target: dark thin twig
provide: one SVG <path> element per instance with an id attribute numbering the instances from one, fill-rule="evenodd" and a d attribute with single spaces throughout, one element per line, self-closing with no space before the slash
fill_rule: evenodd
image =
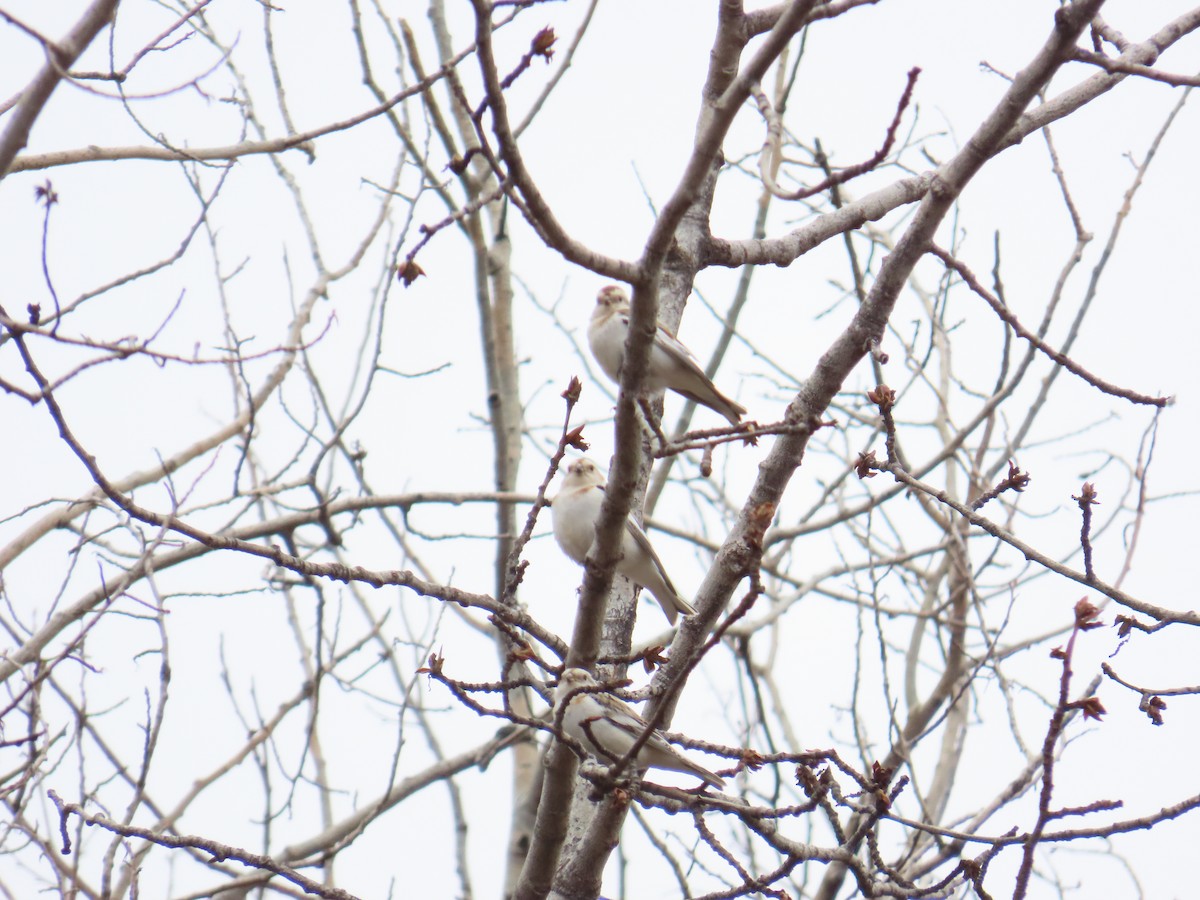
<path id="1" fill-rule="evenodd" d="M 1093 551 L 1090 539 L 1092 512 L 1092 507 L 1098 504 L 1097 493 L 1092 483 L 1084 482 L 1080 495 L 1072 495 L 1072 499 L 1076 500 L 1082 512 L 1082 521 L 1080 538 L 1083 554 L 1085 575 L 1088 582 L 1095 581 L 1095 574 L 1093 566 Z"/>
<path id="2" fill-rule="evenodd" d="M 561 394 L 566 403 L 564 418 L 559 441 L 547 467 L 545 475 L 537 491 L 535 500 L 528 514 L 524 528 L 515 541 L 506 564 L 506 575 L 503 595 L 500 599 L 503 604 L 513 604 L 516 590 L 521 581 L 527 564 L 520 560 L 521 553 L 531 537 L 540 511 L 547 506 L 546 491 L 555 475 L 568 447 L 586 451 L 589 445 L 582 438 L 583 425 L 569 430 L 572 412 L 581 394 L 582 385 L 578 377 L 572 376 L 567 388 Z"/>
<path id="3" fill-rule="evenodd" d="M 1031 479 L 1029 474 L 1020 470 L 1013 461 L 1009 460 L 1009 474 L 992 488 L 982 494 L 970 504 L 972 509 L 978 510 L 1003 493 L 1010 490 L 1020 493 L 1027 487 Z"/>
<path id="4" fill-rule="evenodd" d="M 1085 598 L 1077 602 L 1074 608 L 1074 625 L 1065 648 L 1057 648 L 1050 654 L 1062 662 L 1058 699 L 1047 729 L 1042 748 L 1042 786 L 1039 797 L 1039 810 L 1036 824 L 1023 841 L 1023 854 L 1013 893 L 1013 900 L 1021 900 L 1025 897 L 1032 872 L 1034 853 L 1049 822 L 1064 815 L 1065 811 L 1051 811 L 1050 804 L 1054 788 L 1055 752 L 1070 710 L 1079 708 L 1085 717 L 1099 720 L 1106 710 L 1094 696 L 1073 702 L 1068 700 L 1072 673 L 1071 665 L 1077 637 L 1082 632 L 1100 627 L 1101 623 L 1098 619 L 1099 610 Z"/>
<path id="5" fill-rule="evenodd" d="M 44 213 L 41 240 L 41 264 L 45 283 L 53 301 L 55 313 L 55 320 L 51 330 L 51 336 L 56 335 L 61 319 L 61 308 L 58 294 L 54 287 L 48 264 L 48 233 L 50 224 L 51 210 L 59 201 L 59 197 L 48 178 L 43 185 L 39 185 L 35 190 L 35 195 L 44 207 Z"/>
<path id="6" fill-rule="evenodd" d="M 1130 74 L 1178 87 L 1200 87 L 1200 76 L 1179 74 L 1162 71 L 1148 66 L 1125 62 L 1081 48 L 1076 48 L 1073 60 L 1098 66 L 1111 74 Z"/>
<path id="7" fill-rule="evenodd" d="M 1161 408 L 1173 404 L 1173 397 L 1154 397 L 1142 394 L 1114 385 L 1095 376 L 1026 329 L 1021 324 L 1002 302 L 988 291 L 967 266 L 941 247 L 931 243 L 928 247 L 928 252 L 937 257 L 948 267 L 954 270 L 972 290 L 989 304 L 999 317 L 1021 337 L 1032 344 L 1060 366 L 1105 393 L 1125 399 L 1135 404 L 1150 405 Z"/>
<path id="8" fill-rule="evenodd" d="M 307 877 L 289 866 L 277 862 L 270 857 L 198 836 L 164 834 L 114 821 L 103 815 L 86 813 L 79 804 L 65 802 L 51 789 L 47 795 L 57 808 L 60 816 L 60 834 L 63 840 L 63 855 L 72 852 L 67 828 L 70 815 L 77 815 L 88 826 L 97 826 L 123 837 L 136 837 L 161 846 L 175 849 L 188 848 L 201 850 L 211 855 L 215 861 L 234 860 L 254 869 L 269 871 L 293 883 L 308 893 L 332 900 L 358 900 L 353 894 L 339 888 L 328 886 Z"/>
<path id="9" fill-rule="evenodd" d="M 914 67 L 907 74 L 907 81 L 905 89 L 898 103 L 894 117 L 887 130 L 883 144 L 877 152 L 865 161 L 842 169 L 816 185 L 800 189 L 794 192 L 783 192 L 775 188 L 770 191 L 778 198 L 791 201 L 805 199 L 827 191 L 834 187 L 845 183 L 876 168 L 888 155 L 894 143 L 897 130 L 904 112 L 910 103 L 915 85 L 921 71 L 920 67 Z"/>

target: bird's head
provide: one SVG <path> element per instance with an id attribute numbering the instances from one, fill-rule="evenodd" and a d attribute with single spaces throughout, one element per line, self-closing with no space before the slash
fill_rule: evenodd
<path id="1" fill-rule="evenodd" d="M 564 698 L 578 689 L 587 688 L 595 685 L 596 681 L 590 673 L 582 668 L 572 667 L 564 670 L 560 676 L 554 693 L 556 704 L 561 703 Z"/>
<path id="2" fill-rule="evenodd" d="M 581 668 L 575 667 L 565 669 L 560 677 L 559 684 L 571 688 L 587 686 L 591 685 L 595 683 L 593 676 L 587 671 Z"/>
<path id="3" fill-rule="evenodd" d="M 563 484 L 564 489 L 569 489 L 587 486 L 603 486 L 605 482 L 605 477 L 596 464 L 591 460 L 585 457 L 574 461 L 567 466 Z"/>
<path id="4" fill-rule="evenodd" d="M 613 313 L 629 309 L 629 298 L 624 288 L 617 285 L 609 285 L 602 288 L 598 293 L 596 307 L 593 314 L 593 318 L 607 317 Z"/>

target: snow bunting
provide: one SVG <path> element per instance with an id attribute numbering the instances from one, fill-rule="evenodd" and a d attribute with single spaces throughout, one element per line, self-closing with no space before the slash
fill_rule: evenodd
<path id="1" fill-rule="evenodd" d="M 660 324 L 655 334 L 643 386 L 644 392 L 651 393 L 667 388 L 719 413 L 734 426 L 738 425 L 746 409 L 721 393 L 708 378 L 688 349 Z M 601 368 L 610 379 L 618 381 L 629 329 L 630 307 L 628 296 L 620 286 L 610 285 L 601 289 L 588 328 L 588 339 L 592 354 Z"/>
<path id="2" fill-rule="evenodd" d="M 594 542 L 596 525 L 604 495 L 606 481 L 596 464 L 587 458 L 581 458 L 568 465 L 561 489 L 551 504 L 553 531 L 557 542 L 567 556 L 582 566 Z M 661 606 L 669 622 L 673 624 L 678 614 L 693 615 L 696 610 L 679 595 L 643 530 L 632 518 L 628 517 L 621 547 L 621 557 L 615 570 L 650 592 Z"/>
<path id="3" fill-rule="evenodd" d="M 597 689 L 599 685 L 589 672 L 579 668 L 568 668 L 563 671 L 555 692 L 554 721 L 560 721 L 564 732 L 579 742 L 590 753 L 603 763 L 611 765 L 623 758 L 647 727 L 645 720 L 627 704 L 606 692 L 582 692 L 581 689 Z M 717 789 L 725 787 L 721 777 L 686 758 L 667 741 L 660 731 L 654 730 L 635 756 L 638 767 L 653 767 L 694 774 Z"/>

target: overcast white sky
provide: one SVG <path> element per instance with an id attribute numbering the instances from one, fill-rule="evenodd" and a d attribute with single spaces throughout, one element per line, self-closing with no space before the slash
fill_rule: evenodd
<path id="1" fill-rule="evenodd" d="M 636 258 L 656 205 L 667 199 L 689 150 L 715 21 L 712 4 L 603 2 L 567 76 L 522 140 L 528 164 L 557 215 L 574 236 L 608 255 Z M 1196 226 L 1200 116 L 1193 100 L 1183 110 L 1139 194 L 1074 356 L 1105 380 L 1178 400 L 1160 419 L 1150 493 L 1180 496 L 1154 504 L 1124 589 L 1150 602 L 1183 609 L 1197 606 L 1189 564 L 1197 509 L 1193 456 L 1199 431 L 1193 344 L 1200 325 Z M 909 126 L 937 162 L 953 154 L 1006 87 L 1001 76 L 1026 64 L 1047 36 L 1055 2 L 886 1 L 812 30 L 787 121 L 804 142 L 818 137 L 840 166 L 859 161 L 875 150 L 912 66 L 922 67 Z M 457 234 L 446 232 L 419 257 L 428 277 L 390 295 L 383 364 L 409 374 L 449 366 L 424 380 L 385 379 L 347 439 L 363 443 L 374 490 L 488 490 L 492 478 L 469 255 Z M 223 306 L 252 350 L 275 347 L 313 272 L 294 209 L 265 157 L 240 160 L 212 211 L 223 273 L 237 272 L 218 293 L 206 237 L 178 265 L 77 313 L 72 333 L 112 338 L 143 332 L 183 298 L 161 342 L 183 356 L 224 346 Z M 33 188 L 50 178 L 61 199 L 52 217 L 49 262 L 58 295 L 70 299 L 172 252 L 199 210 L 175 164 L 117 161 L 12 175 L 0 183 L 0 244 L 6 264 L 2 305 L 16 316 L 32 301 L 51 306 L 41 271 L 41 213 Z M 160 752 L 175 761 L 157 788 L 167 799 L 228 754 L 243 732 L 218 681 L 222 659 L 267 716 L 297 684 L 295 651 L 272 595 L 205 596 L 261 580 L 258 561 L 222 556 L 220 564 L 165 575 L 164 592 L 198 592 L 171 602 L 174 705 Z M 219 369 L 181 371 L 136 361 L 101 368 L 60 396 L 81 438 L 113 477 L 144 467 L 213 429 L 230 410 L 230 382 Z M 993 232 L 1001 232 L 1007 299 L 1022 321 L 1036 322 L 1075 238 L 1054 192 L 1044 141 L 1035 135 L 983 170 L 942 232 L 943 244 L 960 228 L 962 258 L 982 274 L 991 270 Z M 848 275 L 839 241 L 783 269 L 765 269 L 719 381 L 761 421 L 778 418 L 790 396 L 780 382 L 801 379 L 853 311 L 840 297 Z M 1033 439 L 1034 480 L 1021 508 L 1042 518 L 1021 527 L 1066 558 L 1079 516 L 1069 497 L 1090 477 L 1106 502 L 1126 479 L 1105 453 L 1132 459 L 1151 414 L 1071 383 Z M 1171 701 L 1167 728 L 1150 728 L 1131 695 L 1104 689 L 1109 718 L 1080 741 L 1078 765 L 1062 770 L 1062 803 L 1100 800 L 1093 778 L 1138 800 L 1121 815 L 1140 815 L 1192 793 L 1200 706 L 1193 697 Z M 1096 235 L 1066 294 L 1076 305 L 1132 178 L 1132 165 L 1179 98 L 1181 89 L 1130 81 L 1057 127 L 1055 137 L 1084 225 Z M 322 139 L 310 164 L 297 151 L 283 157 L 303 187 L 330 268 L 342 265 L 374 212 L 398 151 L 385 122 Z M 276 40 L 293 118 L 301 130 L 346 117 L 375 103 L 363 86 L 341 5 L 281 3 Z M 419 795 L 362 838 L 339 870 L 343 886 L 363 897 L 452 895 L 445 881 L 425 882 L 449 837 L 442 789 Z M 58 440 L 45 411 L 8 396 L 2 415 L 0 520 L 32 504 L 83 493 L 88 477 Z M 553 318 L 522 296 L 516 316 L 523 396 L 535 438 L 523 462 L 520 489 L 534 490 L 561 417 L 560 389 L 585 366 Z M 427 758 L 418 733 L 398 735 L 393 706 L 347 695 L 322 734 L 348 793 L 336 799 L 342 813 L 382 790 L 395 742 L 405 740 L 401 778 Z M 310 335 L 330 326 L 310 357 L 334 397 L 346 393 L 388 248 L 376 245 L 367 264 L 319 304 Z M 106 676 L 91 680 L 95 708 L 134 695 L 112 718 L 115 741 L 137 747 L 142 685 L 152 683 L 158 660 L 136 656 L 154 637 L 127 618 L 98 632 L 89 658 Z M 145 131 L 191 147 L 236 143 L 241 132 L 223 69 L 192 90 L 132 104 Z M 492 590 L 491 508 L 481 506 L 416 510 L 412 527 L 479 538 L 423 542 L 424 561 L 446 581 L 475 592 Z M 35 128 L 27 152 L 149 142 L 120 105 L 63 84 Z M 580 343 L 596 289 L 606 282 L 540 247 L 529 228 L 513 215 L 514 267 L 539 307 L 551 307 Z M 479 897 L 491 897 L 507 825 L 507 759 L 460 781 L 473 806 L 471 867 Z M 1187 819 L 1117 845 L 1135 859 L 1143 897 L 1180 897 L 1199 826 Z M 579 571 L 553 547 L 544 522 L 530 546 L 523 600 L 548 627 L 569 635 Z M 831 603 L 791 632 L 794 679 L 808 687 L 850 654 L 855 616 Z M 183 830 L 253 845 L 260 801 L 251 772 L 189 813 Z M 1151 685 L 1197 684 L 1193 635 L 1168 633 L 1127 646 L 1113 664 Z M 265 111 L 269 106 L 257 3 L 216 0 L 209 11 Z M 30 555 L 4 574 L 7 599 L 20 618 L 45 618 L 62 582 L 64 535 L 53 551 Z M 987 381 L 998 329 L 982 303 L 962 293 L 954 309 L 963 320 L 955 358 L 964 375 Z M 1079 586 L 1044 578 L 1026 585 L 1013 614 L 1029 634 L 1066 623 Z M 213 47 L 194 41 L 149 60 L 128 90 L 149 93 L 185 81 L 217 61 Z M 852 739 L 838 699 L 798 686 L 795 704 L 809 747 Z M 723 177 L 712 223 L 720 237 L 748 237 L 757 194 L 747 173 Z M 0 98 L 19 91 L 43 59 L 35 42 L 0 22 Z M 497 44 L 513 61 L 538 27 L 551 24 L 566 42 L 584 9 L 577 1 L 527 11 Z M 495 678 L 491 644 L 447 621 L 441 639 L 458 678 Z M 1112 0 L 1105 18 L 1135 42 L 1191 4 Z M 611 454 L 611 386 L 587 379 L 578 413 L 599 461 Z M 732 699 L 707 672 L 686 697 L 675 727 L 701 736 Z M 121 61 L 171 18 L 156 3 L 122 4 L 114 54 Z M 0 2 L 0 8 L 50 36 L 64 34 L 85 3 Z M 458 751 L 492 732 L 496 723 L 457 715 L 443 690 L 422 688 Z M 685 542 L 654 538 L 685 595 L 700 585 L 705 560 Z M 962 773 L 962 809 L 1012 778 L 1013 754 L 998 750 L 995 766 Z M 767 446 L 718 450 L 733 498 L 752 482 Z M 1115 898 L 1139 896 L 1118 863 L 1062 861 L 1065 882 L 1100 871 Z M 718 321 L 693 299 L 679 334 L 704 360 L 718 332 Z M 791 514 L 806 506 L 839 461 L 814 458 L 798 475 Z M 365 568 L 396 568 L 395 544 L 373 534 L 350 539 Z M 306 794 L 275 825 L 280 847 L 315 830 Z M 757 151 L 762 122 L 747 110 L 725 146 L 731 160 Z M 1116 647 L 1110 631 L 1088 637 L 1077 668 L 1082 683 Z M 551 71 L 538 60 L 509 93 L 516 120 Z M 430 69 L 435 57 L 423 9 L 408 1 L 388 7 L 390 16 L 410 16 Z M 1128 535 L 1114 528 L 1098 545 L 1100 576 L 1111 581 Z M 678 527 L 701 527 L 701 515 L 669 491 L 656 514 Z M 737 273 L 702 272 L 696 288 L 723 310 Z M 1200 46 L 1193 34 L 1161 60 L 1169 71 L 1196 73 Z M 195 873 L 170 886 L 167 867 L 147 871 L 148 896 L 186 895 Z M 1020 665 L 1023 677 L 1053 685 L 1057 666 L 1043 654 Z M 857 197 L 904 174 L 890 166 L 846 188 Z M 778 235 L 809 212 L 778 203 L 769 230 Z M 287 436 L 276 452 L 290 452 L 295 432 L 277 407 L 261 423 Z M 469 5 L 450 4 L 458 46 L 470 37 Z M 296 381 L 283 389 L 290 408 L 308 415 L 307 387 Z M 62 592 L 69 599 L 96 585 L 95 561 Z M 0 378 L 21 380 L 12 344 L 0 348 Z M 437 222 L 445 213 L 430 197 L 418 205 L 414 224 Z M 106 68 L 106 34 L 77 68 Z M 231 478 L 236 460 L 230 447 L 209 478 Z M 1051 94 L 1086 75 L 1072 64 L 1055 80 Z M 917 313 L 902 303 L 892 324 L 903 333 Z M 636 637 L 653 637 L 661 622 L 642 615 Z M 441 608 L 421 600 L 404 606 L 437 620 Z M 0 521 L 0 545 L 28 522 Z M 163 509 L 169 500 L 158 488 L 137 499 Z M 830 565 L 823 545 L 807 563 L 812 573 Z M 925 453 L 937 436 L 913 434 L 910 445 Z M 1042 719 L 1032 718 L 1026 741 L 1039 742 Z M 57 789 L 74 800 L 80 788 L 68 778 Z M 655 897 L 657 871 L 636 895 Z M 252 382 L 272 365 L 269 359 L 249 367 Z M 282 133 L 278 116 L 264 116 L 268 134 Z M 1076 896 L 1097 897 L 1094 879 Z M 702 411 L 697 427 L 719 425 Z M 910 152 L 908 165 L 932 167 Z"/>

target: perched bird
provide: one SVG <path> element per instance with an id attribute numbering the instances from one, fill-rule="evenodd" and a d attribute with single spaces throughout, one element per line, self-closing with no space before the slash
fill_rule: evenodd
<path id="1" fill-rule="evenodd" d="M 721 393 L 708 378 L 688 349 L 660 324 L 654 337 L 643 387 L 647 394 L 667 388 L 719 413 L 734 426 L 738 425 L 746 409 Z M 618 381 L 629 329 L 630 307 L 628 296 L 620 286 L 610 285 L 601 289 L 588 328 L 588 339 L 592 354 L 601 368 L 610 379 Z"/>
<path id="2" fill-rule="evenodd" d="M 553 531 L 557 542 L 567 556 L 582 566 L 595 538 L 595 527 L 603 500 L 606 481 L 596 464 L 586 457 L 568 464 L 561 489 L 551 504 Z M 673 624 L 678 614 L 693 615 L 696 611 L 676 590 L 642 528 L 630 517 L 626 522 L 621 548 L 622 555 L 615 570 L 649 591 L 661 606 L 669 622 Z"/>
<path id="3" fill-rule="evenodd" d="M 554 721 L 561 721 L 563 731 L 583 745 L 585 749 L 603 763 L 612 765 L 623 757 L 647 728 L 647 723 L 629 705 L 606 692 L 577 692 L 581 689 L 600 687 L 592 675 L 581 668 L 567 668 L 562 674 L 555 692 Z M 654 730 L 635 756 L 638 767 L 654 767 L 694 774 L 717 789 L 724 788 L 724 779 L 686 758 L 665 739 L 660 731 Z"/>

